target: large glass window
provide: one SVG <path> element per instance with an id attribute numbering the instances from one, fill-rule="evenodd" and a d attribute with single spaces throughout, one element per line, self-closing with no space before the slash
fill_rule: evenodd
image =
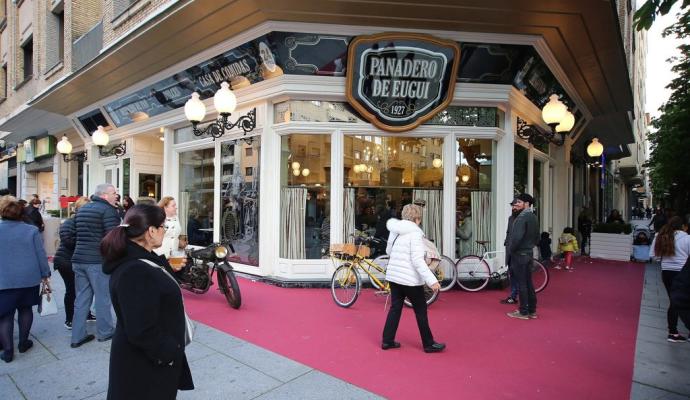
<path id="1" fill-rule="evenodd" d="M 540 224 L 543 220 L 544 215 L 543 198 L 543 162 L 536 159 L 534 159 L 533 166 L 533 195 L 535 202 L 534 207 L 534 211 L 539 218 Z"/>
<path id="2" fill-rule="evenodd" d="M 179 153 L 179 179 L 180 197 L 178 201 L 178 214 L 183 233 L 187 233 L 189 244 L 203 246 L 210 244 L 213 238 L 213 204 L 214 182 L 214 149 L 205 149 Z"/>
<path id="3" fill-rule="evenodd" d="M 435 242 L 438 247 L 442 249 L 442 200 L 443 166 L 442 154 L 443 140 L 439 138 L 416 138 L 365 136 L 346 136 L 344 142 L 344 238 L 349 242 L 356 233 L 387 239 L 389 233 L 386 227 L 387 220 L 392 217 L 400 218 L 400 212 L 403 206 L 417 200 L 425 202 L 422 225 L 426 237 Z M 374 255 L 385 252 L 385 243 L 374 249 Z"/>
<path id="4" fill-rule="evenodd" d="M 232 261 L 249 265 L 258 266 L 259 258 L 259 191 L 260 173 L 259 173 L 261 142 L 259 137 L 254 137 L 250 144 L 243 140 L 221 143 L 221 195 L 220 200 L 221 208 L 220 235 L 222 240 L 229 240 L 235 249 L 235 257 Z"/>
<path id="5" fill-rule="evenodd" d="M 528 150 L 524 147 L 516 143 L 514 146 L 514 195 L 526 192 L 528 181 Z"/>
<path id="6" fill-rule="evenodd" d="M 330 187 L 331 139 L 330 135 L 316 135 L 292 134 L 281 137 L 281 222 L 280 257 L 294 259 L 318 259 L 327 254 L 330 242 Z"/>
<path id="7" fill-rule="evenodd" d="M 457 146 L 455 159 L 456 169 L 456 258 L 473 254 L 481 255 L 481 249 L 476 241 L 489 241 L 488 248 L 493 249 L 493 231 L 494 227 L 491 200 L 492 185 L 493 141 L 488 139 L 457 139 Z"/>

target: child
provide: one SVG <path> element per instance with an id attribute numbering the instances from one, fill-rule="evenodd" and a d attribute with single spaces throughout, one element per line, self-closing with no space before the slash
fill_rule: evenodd
<path id="1" fill-rule="evenodd" d="M 572 266 L 573 254 L 574 252 L 579 250 L 577 240 L 574 234 L 573 228 L 569 227 L 566 227 L 563 232 L 559 239 L 559 250 L 563 253 L 565 261 L 565 269 L 571 271 L 573 270 Z M 555 269 L 560 269 L 560 266 L 556 266 Z"/>
<path id="2" fill-rule="evenodd" d="M 183 251 L 185 250 L 188 245 L 188 239 L 187 235 L 179 235 L 178 238 L 178 250 Z"/>
<path id="3" fill-rule="evenodd" d="M 550 262 L 552 258 L 552 254 L 551 245 L 552 242 L 548 232 L 542 232 L 539 244 L 540 253 L 542 262 Z"/>

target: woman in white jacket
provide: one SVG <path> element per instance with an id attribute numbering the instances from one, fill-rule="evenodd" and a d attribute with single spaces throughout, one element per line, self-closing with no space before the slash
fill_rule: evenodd
<path id="1" fill-rule="evenodd" d="M 172 252 L 178 250 L 179 238 L 182 231 L 177 216 L 177 207 L 176 202 L 172 196 L 164 196 L 157 205 L 164 209 L 166 216 L 165 225 L 165 233 L 161 247 L 154 250 L 158 255 L 162 255 L 168 258 L 170 257 Z"/>
<path id="2" fill-rule="evenodd" d="M 386 273 L 386 280 L 390 283 L 391 295 L 391 305 L 383 331 L 382 350 L 399 348 L 401 344 L 394 340 L 401 316 L 405 296 L 412 303 L 421 337 L 424 351 L 428 353 L 440 352 L 445 348 L 445 344 L 435 342 L 428 323 L 427 306 L 424 294 L 424 287 L 425 283 L 435 291 L 439 291 L 440 285 L 424 260 L 425 248 L 423 241 L 423 232 L 419 226 L 422 221 L 422 208 L 413 204 L 408 204 L 403 209 L 401 215 L 403 220 L 393 218 L 387 221 L 387 228 L 390 233 L 386 251 L 390 256 Z"/>

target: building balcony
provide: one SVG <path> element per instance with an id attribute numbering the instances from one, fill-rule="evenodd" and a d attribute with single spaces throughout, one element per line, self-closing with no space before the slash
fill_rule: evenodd
<path id="1" fill-rule="evenodd" d="M 89 31 L 72 43 L 72 62 L 73 70 L 79 70 L 99 55 L 101 50 L 103 47 L 103 27 L 102 22 L 99 22 Z"/>

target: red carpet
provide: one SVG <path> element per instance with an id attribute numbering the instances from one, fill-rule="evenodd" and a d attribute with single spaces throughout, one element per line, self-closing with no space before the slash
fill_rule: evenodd
<path id="1" fill-rule="evenodd" d="M 231 310 L 217 291 L 200 296 L 185 292 L 186 305 L 193 319 L 332 375 L 387 398 L 398 399 L 443 398 L 474 399 L 629 399 L 632 378 L 636 338 L 644 271 L 644 264 L 626 263 L 584 259 L 576 261 L 576 272 L 552 270 L 550 285 L 538 297 L 538 319 L 527 321 L 511 319 L 504 315 L 514 307 L 497 303 L 506 292 L 491 290 L 474 293 L 453 290 L 442 294 L 439 301 L 429 308 L 431 327 L 436 339 L 447 344 L 447 351 L 439 354 L 423 354 L 413 312 L 409 309 L 404 310 L 397 338 L 403 344 L 399 350 L 380 351 L 380 337 L 386 313 L 384 309 L 385 297 L 377 297 L 371 289 L 363 290 L 356 304 L 348 310 L 336 306 L 327 289 L 286 289 L 240 279 L 243 302 L 241 310 Z"/>

